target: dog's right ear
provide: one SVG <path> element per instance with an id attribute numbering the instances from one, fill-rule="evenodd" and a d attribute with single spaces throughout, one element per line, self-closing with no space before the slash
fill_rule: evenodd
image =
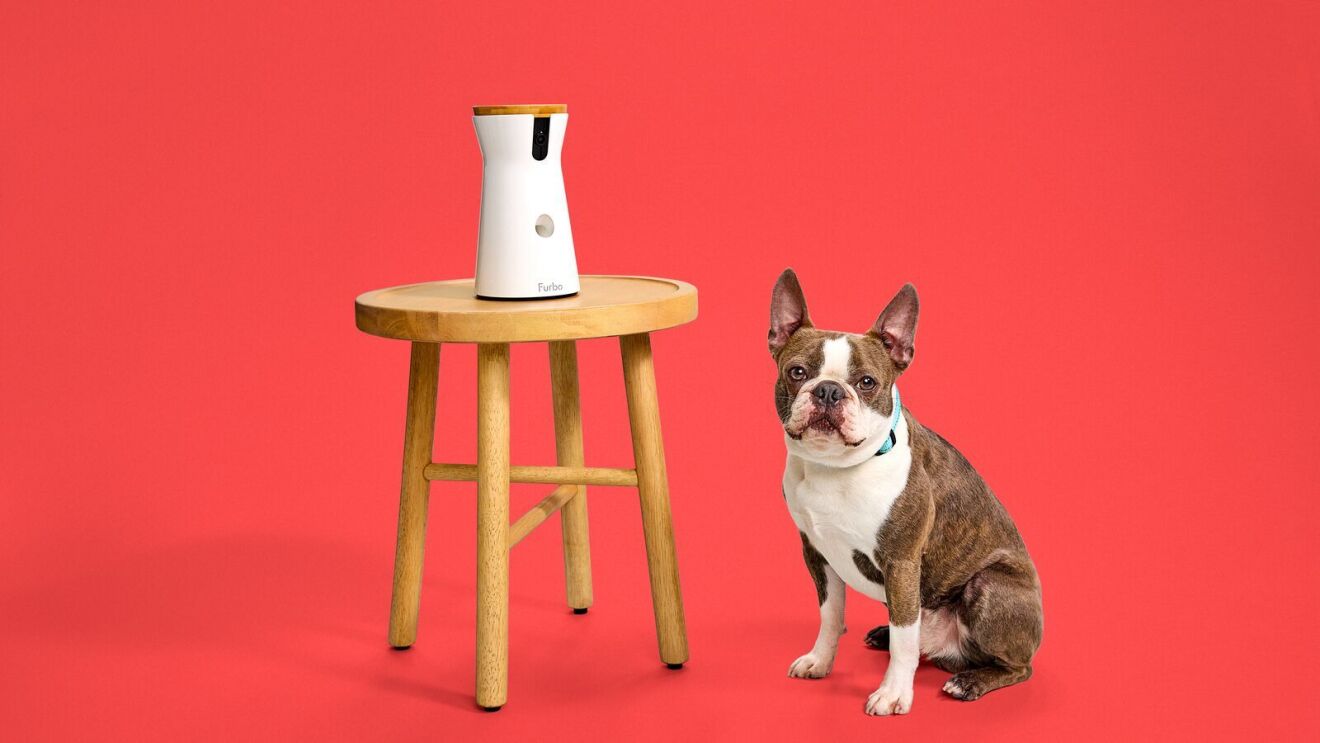
<path id="1" fill-rule="evenodd" d="M 769 348 L 773 356 L 777 355 L 784 347 L 794 332 L 803 327 L 811 327 L 804 296 L 796 275 L 791 268 L 786 268 L 779 277 L 773 289 L 770 313 L 770 327 L 768 337 Z"/>

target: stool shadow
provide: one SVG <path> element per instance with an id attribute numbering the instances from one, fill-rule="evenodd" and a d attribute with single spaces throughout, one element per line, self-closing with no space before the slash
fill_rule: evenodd
<path id="1" fill-rule="evenodd" d="M 475 608 L 474 581 L 428 574 L 424 584 L 422 642 L 440 651 L 423 655 L 392 650 L 386 641 L 392 556 L 387 550 L 362 548 L 350 543 L 298 535 L 266 533 L 239 533 L 139 548 L 124 547 L 112 555 L 85 555 L 0 596 L 8 642 L 39 644 L 54 636 L 87 652 L 111 651 L 180 659 L 176 674 L 161 682 L 188 685 L 208 675 L 202 659 L 208 650 L 229 657 L 273 660 L 301 672 L 333 677 L 364 689 L 421 700 L 480 715 L 472 694 L 473 629 L 464 619 L 460 626 L 452 617 Z M 571 614 L 558 592 L 532 587 L 510 593 L 511 613 L 521 623 Z M 674 673 L 655 663 L 654 674 L 648 666 L 601 676 L 600 692 L 609 698 Z M 650 647 L 649 627 L 640 624 L 635 642 Z M 437 611 L 444 601 L 459 602 L 449 614 Z M 618 640 L 620 652 L 632 649 L 634 640 Z M 554 699 L 558 693 L 550 683 L 546 692 Z"/>
<path id="2" fill-rule="evenodd" d="M 125 548 L 115 555 L 93 555 L 58 567 L 0 595 L 0 605 L 5 605 L 5 642 L 38 645 L 55 636 L 81 653 L 115 652 L 178 659 L 177 673 L 161 682 L 186 685 L 209 675 L 203 658 L 208 650 L 228 657 L 274 659 L 302 671 L 333 676 L 373 689 L 402 693 L 466 710 L 477 711 L 469 691 L 447 688 L 392 675 L 399 669 L 397 653 L 389 648 L 386 637 L 391 566 L 388 556 L 331 540 L 276 534 L 235 534 L 140 549 Z M 431 586 L 445 592 L 460 590 L 458 586 Z"/>
<path id="3" fill-rule="evenodd" d="M 471 689 L 459 690 L 422 682 L 406 677 L 383 676 L 376 679 L 374 685 L 379 690 L 413 697 L 428 702 L 437 702 L 462 711 L 469 711 L 475 714 L 485 714 L 477 706 Z"/>

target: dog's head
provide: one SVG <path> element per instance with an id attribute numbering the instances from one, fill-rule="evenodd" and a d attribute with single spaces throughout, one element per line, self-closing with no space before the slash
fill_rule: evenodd
<path id="1" fill-rule="evenodd" d="M 893 407 L 893 383 L 912 361 L 919 306 L 914 286 L 904 285 L 880 314 L 869 331 L 861 335 L 815 329 L 811 323 L 802 289 L 792 269 L 786 269 L 777 280 L 772 296 L 768 347 L 779 368 L 775 386 L 776 406 L 792 452 L 810 460 L 829 463 L 857 460 L 873 454 L 887 436 Z"/>

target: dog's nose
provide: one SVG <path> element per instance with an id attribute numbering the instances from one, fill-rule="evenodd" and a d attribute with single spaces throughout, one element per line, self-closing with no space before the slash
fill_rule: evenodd
<path id="1" fill-rule="evenodd" d="M 823 405 L 829 407 L 837 404 L 845 398 L 846 394 L 842 386 L 835 382 L 829 381 L 823 381 L 816 386 L 813 391 L 814 397 Z"/>

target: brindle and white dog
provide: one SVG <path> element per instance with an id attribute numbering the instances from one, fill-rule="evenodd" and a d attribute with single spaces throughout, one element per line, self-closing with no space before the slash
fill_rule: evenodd
<path id="1" fill-rule="evenodd" d="M 922 653 L 941 669 L 954 673 L 942 689 L 953 697 L 970 701 L 1001 687 L 1027 680 L 1043 632 L 1039 579 L 1023 542 L 1006 510 L 961 453 L 902 406 L 895 381 L 912 361 L 919 302 L 913 285 L 903 286 L 865 335 L 814 329 L 797 277 L 790 268 L 779 277 L 772 296 L 769 347 L 777 364 L 776 401 L 788 451 L 783 481 L 784 497 L 801 536 L 805 561 L 815 584 L 822 622 L 813 649 L 793 662 L 787 675 L 797 678 L 821 678 L 830 673 L 844 625 L 845 585 L 888 605 L 891 624 L 873 629 L 865 638 L 869 646 L 889 650 L 890 661 L 881 686 L 866 700 L 865 711 L 872 715 L 905 714 L 912 708 L 914 675 Z"/>

